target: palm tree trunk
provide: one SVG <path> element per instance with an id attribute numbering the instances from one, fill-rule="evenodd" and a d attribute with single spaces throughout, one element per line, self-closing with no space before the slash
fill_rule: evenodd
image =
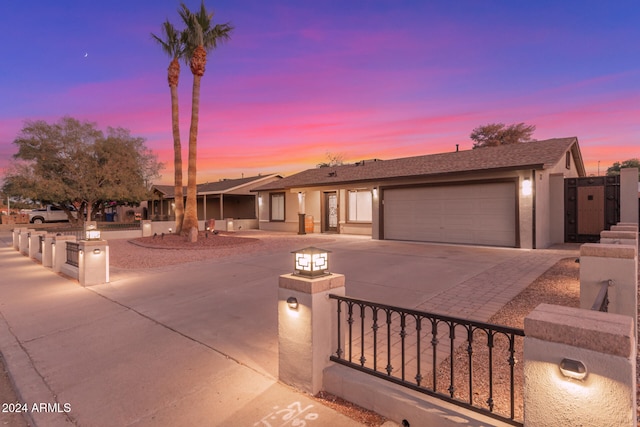
<path id="1" fill-rule="evenodd" d="M 172 125 L 174 144 L 174 172 L 175 220 L 176 233 L 180 234 L 182 230 L 184 213 L 184 202 L 182 178 L 182 166 L 181 145 L 179 127 L 179 118 L 178 95 L 177 86 L 170 86 L 171 92 L 172 116 Z"/>
<path id="2" fill-rule="evenodd" d="M 192 110 L 190 131 L 189 138 L 188 167 L 188 179 L 187 194 L 185 214 L 183 222 L 183 232 L 186 233 L 190 242 L 196 242 L 198 235 L 197 200 L 196 187 L 197 143 L 199 112 L 199 103 L 201 75 L 194 74 L 192 97 Z"/>

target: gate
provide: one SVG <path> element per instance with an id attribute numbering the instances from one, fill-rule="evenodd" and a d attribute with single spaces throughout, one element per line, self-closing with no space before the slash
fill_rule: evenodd
<path id="1" fill-rule="evenodd" d="M 620 175 L 612 176 L 573 178 L 565 179 L 565 242 L 582 243 L 599 241 L 601 231 L 608 230 L 620 221 Z"/>

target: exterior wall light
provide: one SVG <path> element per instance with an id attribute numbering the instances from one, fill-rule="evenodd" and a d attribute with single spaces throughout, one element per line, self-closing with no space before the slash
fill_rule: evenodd
<path id="1" fill-rule="evenodd" d="M 525 178 L 522 183 L 522 195 L 525 196 L 530 196 L 532 193 L 532 183 L 530 179 L 529 178 Z"/>
<path id="2" fill-rule="evenodd" d="M 565 358 L 561 362 L 559 366 L 562 374 L 566 377 L 579 380 L 583 380 L 587 374 L 587 370 L 585 365 L 580 361 Z"/>
<path id="3" fill-rule="evenodd" d="M 377 198 L 378 196 L 378 188 L 376 187 L 375 186 L 372 190 L 372 194 L 373 198 Z"/>
<path id="4" fill-rule="evenodd" d="M 294 274 L 309 277 L 317 277 L 329 275 L 328 256 L 329 251 L 313 247 L 309 247 L 304 249 L 293 251 L 294 257 Z"/>
<path id="5" fill-rule="evenodd" d="M 96 254 L 100 254 L 101 252 L 102 251 L 98 248 L 97 248 L 93 250 L 93 253 Z"/>
<path id="6" fill-rule="evenodd" d="M 101 234 L 100 230 L 98 230 L 96 225 L 95 223 L 91 223 L 86 225 L 85 234 L 85 240 L 100 240 L 101 238 Z"/>
<path id="7" fill-rule="evenodd" d="M 291 296 L 291 297 L 288 298 L 286 302 L 287 302 L 288 307 L 293 310 L 297 310 L 298 306 L 298 302 L 296 298 Z"/>

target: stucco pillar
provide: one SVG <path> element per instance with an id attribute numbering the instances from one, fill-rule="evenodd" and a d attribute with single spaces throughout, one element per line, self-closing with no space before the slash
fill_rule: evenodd
<path id="1" fill-rule="evenodd" d="M 24 255 L 28 256 L 29 254 L 29 237 L 31 232 L 35 232 L 35 229 L 23 228 L 20 230 L 19 239 L 19 251 Z"/>
<path id="2" fill-rule="evenodd" d="M 627 316 L 545 304 L 541 304 L 525 318 L 524 361 L 524 427 L 587 426 L 605 426 L 636 427 L 636 346 L 633 330 L 633 320 Z M 581 363 L 586 370 L 586 376 L 582 379 L 571 378 L 561 371 L 560 366 L 564 359 Z"/>
<path id="3" fill-rule="evenodd" d="M 42 266 L 50 268 L 53 266 L 53 250 L 54 246 L 53 242 L 55 241 L 55 235 L 51 233 L 45 234 L 42 256 Z"/>
<path id="4" fill-rule="evenodd" d="M 624 222 L 620 222 L 616 225 L 612 226 L 612 229 L 617 229 L 621 231 L 636 231 L 637 233 L 639 225 L 636 223 Z M 626 228 L 628 227 L 633 227 L 631 228 Z M 617 227 L 622 227 L 620 228 Z"/>
<path id="5" fill-rule="evenodd" d="M 317 278 L 306 278 L 298 275 L 286 274 L 279 277 L 278 304 L 279 378 L 282 382 L 314 395 L 322 389 L 323 370 L 331 363 L 329 357 L 336 348 L 338 342 L 334 332 L 337 328 L 337 314 L 328 294 L 345 295 L 345 276 L 340 274 L 333 274 Z M 291 297 L 295 298 L 298 304 L 297 308 L 291 309 L 286 301 Z"/>
<path id="6" fill-rule="evenodd" d="M 636 331 L 638 298 L 637 293 L 638 263 L 636 246 L 617 244 L 583 244 L 580 248 L 580 307 L 584 309 L 591 308 L 603 284 L 610 280 L 612 284 L 608 289 L 609 301 L 608 312 L 626 315 L 634 319 L 634 332 Z M 638 334 L 634 333 L 635 340 Z"/>
<path id="7" fill-rule="evenodd" d="M 23 229 L 26 229 L 22 227 L 18 227 L 13 229 L 12 238 L 13 248 L 17 251 L 19 251 L 20 245 L 20 235 Z"/>
<path id="8" fill-rule="evenodd" d="M 30 258 L 37 259 L 41 261 L 41 253 L 40 251 L 41 247 L 40 236 L 43 236 L 47 233 L 44 231 L 32 231 L 29 235 L 29 245 L 28 254 Z"/>
<path id="9" fill-rule="evenodd" d="M 625 231 L 624 229 L 632 227 L 611 226 L 612 230 L 605 230 L 601 231 L 600 236 L 600 244 L 619 244 L 635 246 L 637 249 L 638 245 L 638 233 L 635 231 Z"/>
<path id="10" fill-rule="evenodd" d="M 620 170 L 620 221 L 638 224 L 639 218 L 638 189 L 638 168 L 624 168 Z"/>
<path id="11" fill-rule="evenodd" d="M 82 286 L 90 286 L 109 282 L 109 248 L 107 240 L 79 240 L 78 269 L 79 281 Z"/>
<path id="12" fill-rule="evenodd" d="M 143 220 L 141 221 L 142 233 L 142 237 L 148 237 L 153 235 L 152 225 L 151 220 Z"/>
<path id="13" fill-rule="evenodd" d="M 54 236 L 54 241 L 51 243 L 52 247 L 52 270 L 57 273 L 62 272 L 62 267 L 66 262 L 66 245 L 67 241 L 75 242 L 77 237 L 69 235 L 61 235 L 59 236 Z"/>

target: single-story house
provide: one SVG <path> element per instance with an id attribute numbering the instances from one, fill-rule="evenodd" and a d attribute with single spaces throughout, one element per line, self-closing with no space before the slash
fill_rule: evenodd
<path id="1" fill-rule="evenodd" d="M 197 185 L 197 215 L 199 220 L 214 219 L 218 220 L 230 218 L 235 219 L 257 219 L 258 206 L 255 193 L 251 191 L 257 187 L 282 178 L 279 174 L 271 174 L 235 179 L 225 179 L 215 182 L 209 182 Z M 152 185 L 153 198 L 148 203 L 148 218 L 154 220 L 175 220 L 175 189 L 173 185 Z M 183 193 L 186 204 L 187 187 L 183 187 Z"/>
<path id="2" fill-rule="evenodd" d="M 585 170 L 577 138 L 571 137 L 484 148 L 427 155 L 387 160 L 372 159 L 350 164 L 310 169 L 254 188 L 258 195 L 259 229 L 276 231 L 338 233 L 366 235 L 376 239 L 436 242 L 527 248 L 542 248 L 564 241 L 564 178 L 585 176 Z"/>

